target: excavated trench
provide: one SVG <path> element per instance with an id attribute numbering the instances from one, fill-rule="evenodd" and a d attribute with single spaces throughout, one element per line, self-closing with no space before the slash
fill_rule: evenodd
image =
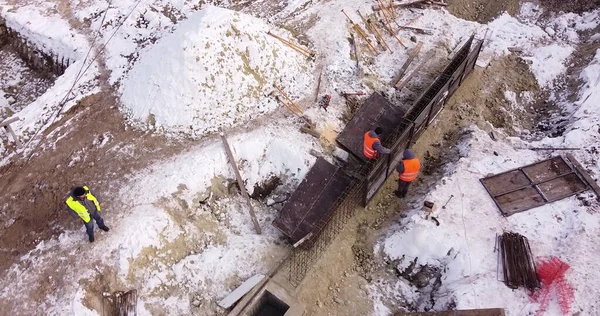
<path id="1" fill-rule="evenodd" d="M 0 120 L 10 117 L 34 101 L 51 87 L 58 76 L 62 75 L 70 63 L 70 60 L 62 60 L 62 57 L 41 51 L 23 37 L 6 26 L 5 20 L 0 15 Z"/>

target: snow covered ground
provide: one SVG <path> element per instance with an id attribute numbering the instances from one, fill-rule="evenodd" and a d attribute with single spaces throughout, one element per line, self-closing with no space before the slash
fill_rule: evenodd
<path id="1" fill-rule="evenodd" d="M 571 147 L 582 148 L 572 153 L 596 179 L 600 176 L 600 166 L 597 160 L 600 120 L 600 49 L 593 60 L 579 75 L 584 83 L 575 102 L 562 104 L 568 118 L 567 129 L 561 137 L 547 138 L 531 143 L 515 138 L 492 140 L 488 134 L 473 126 L 459 144 L 460 158 L 457 162 L 445 166 L 446 178 L 425 196 L 413 203 L 420 206 L 424 200 L 434 201 L 439 207 L 433 214 L 442 225 L 437 226 L 417 207 L 381 238 L 375 251 L 390 260 L 400 260 L 397 267 L 401 272 L 414 260 L 420 265 L 431 265 L 443 269 L 441 289 L 431 297 L 427 291 L 420 290 L 404 279 L 381 280 L 372 286 L 372 295 L 377 300 L 376 309 L 378 315 L 390 315 L 390 310 L 385 305 L 390 298 L 401 297 L 417 310 L 430 309 L 439 310 L 454 306 L 458 309 L 505 307 L 508 315 L 530 315 L 537 312 L 540 304 L 532 302 L 524 289 L 512 290 L 497 280 L 497 255 L 494 251 L 496 236 L 506 231 L 517 232 L 529 238 L 533 254 L 538 258 L 558 257 L 571 266 L 565 277 L 575 289 L 575 298 L 570 311 L 575 314 L 596 315 L 600 313 L 597 302 L 600 292 L 590 280 L 600 280 L 600 263 L 592 259 L 599 251 L 600 228 L 596 198 L 590 191 L 540 207 L 504 218 L 478 180 L 486 175 L 499 173 L 547 158 L 551 153 L 519 149 L 527 147 Z M 571 14 L 560 16 L 551 23 L 555 28 L 552 35 L 559 37 L 565 42 L 558 43 L 550 39 L 546 32 L 536 26 L 518 24 L 514 18 L 504 15 L 489 24 L 493 34 L 487 47 L 503 50 L 518 44 L 531 52 L 531 68 L 541 87 L 552 88 L 552 81 L 566 69 L 564 62 L 574 49 L 573 45 L 579 41 L 577 34 L 568 30 L 578 30 L 594 28 L 600 24 L 600 18 L 597 10 L 592 14 L 586 14 L 581 17 Z M 545 315 L 561 315 L 558 303 L 554 298 Z M 445 210 L 440 208 L 453 195 Z M 533 7 L 527 4 L 524 8 L 526 14 Z"/>
<path id="2" fill-rule="evenodd" d="M 358 90 L 369 92 L 384 88 L 407 57 L 407 52 L 391 37 L 385 37 L 393 50 L 360 60 L 367 74 L 363 82 L 356 81 L 356 68 L 348 39 L 349 27 L 340 11 L 344 7 L 355 22 L 361 19 L 350 7 L 370 15 L 372 3 L 356 0 L 327 2 L 309 6 L 309 1 L 292 1 L 268 22 L 211 7 L 198 11 L 190 1 L 120 1 L 72 1 L 73 16 L 100 37 L 96 49 L 111 38 L 104 57 L 111 84 L 118 84 L 122 92 L 123 110 L 142 123 L 152 121 L 166 133 L 199 135 L 254 118 L 280 105 L 264 95 L 273 80 L 283 79 L 282 87 L 306 109 L 306 113 L 321 129 L 327 125 L 339 132 L 346 103 L 336 92 Z M 242 199 L 226 194 L 233 174 L 219 140 L 207 139 L 190 150 L 123 179 L 116 196 L 110 196 L 104 219 L 112 230 L 107 234 L 98 231 L 96 242 L 88 247 L 81 229 L 68 230 L 55 239 L 43 241 L 12 268 L 1 284 L 0 298 L 19 305 L 24 314 L 42 309 L 51 314 L 97 315 L 100 311 L 96 299 L 103 290 L 137 288 L 139 292 L 138 314 L 209 315 L 216 313 L 215 302 L 252 274 L 264 272 L 290 248 L 279 232 L 271 226 L 275 209 L 254 203 L 264 235 L 254 234 Z M 503 219 L 478 183 L 478 176 L 515 167 L 540 159 L 535 152 L 514 150 L 519 140 L 492 142 L 485 134 L 474 128 L 470 138 L 461 142 L 463 158 L 455 165 L 448 166 L 448 178 L 427 198 L 440 203 L 450 194 L 457 196 L 445 211 L 437 214 L 443 226 L 433 227 L 415 211 L 379 245 L 389 258 L 416 257 L 425 262 L 449 266 L 444 280 L 446 297 L 439 304 L 454 299 L 460 307 L 506 306 L 514 301 L 518 306 L 509 309 L 513 316 L 536 309 L 523 292 L 512 292 L 495 280 L 495 255 L 490 253 L 496 233 L 506 229 L 518 229 L 531 239 L 535 254 L 560 255 L 574 267 L 583 262 L 586 247 L 594 247 L 592 238 L 562 254 L 555 251 L 555 245 L 599 230 L 589 214 L 573 198 Z M 519 47 L 531 53 L 532 68 L 540 84 L 546 86 L 565 70 L 564 62 L 579 39 L 568 27 L 575 22 L 579 30 L 597 26 L 597 15 L 563 15 L 545 28 L 504 15 L 487 25 L 461 20 L 442 10 L 425 9 L 407 12 L 397 20 L 401 23 L 416 19 L 413 26 L 431 29 L 434 35 L 420 37 L 426 52 L 438 46 L 436 59 L 445 59 L 450 51 L 475 31 L 481 39 L 489 28 L 488 41 L 479 64 L 485 66 L 496 57 L 509 53 L 508 47 Z M 248 190 L 272 175 L 281 177 L 287 186 L 294 187 L 315 161 L 309 150 L 324 151 L 318 141 L 299 132 L 294 118 L 266 119 L 245 133 L 234 134 L 229 138 Z M 16 115 L 23 119 L 18 127 L 25 135 L 51 114 L 79 74 L 90 40 L 80 37 L 59 17 L 39 13 L 52 6 L 36 4 L 21 10 L 59 31 L 48 34 L 30 27 L 3 5 L 3 14 L 28 31 L 49 35 L 55 41 L 39 43 L 45 47 L 67 47 L 77 60 L 43 96 Z M 572 118 L 574 123 L 562 139 L 545 139 L 542 143 L 589 147 L 588 142 L 596 141 L 598 89 L 598 61 L 581 74 L 589 85 L 581 94 L 581 106 Z M 272 29 L 280 35 L 290 34 L 274 25 L 311 20 L 301 31 L 307 34 L 318 59 L 309 63 L 298 54 L 260 32 Z M 334 95 L 327 113 L 312 104 L 315 75 L 312 68 L 323 68 L 322 92 Z M 93 78 L 100 72 L 94 63 L 77 88 L 78 94 L 67 106 L 98 89 Z M 373 288 L 373 296 L 379 299 L 386 292 L 417 299 L 416 290 L 398 280 L 383 291 Z M 191 88 L 212 75 L 223 84 L 211 93 Z M 568 278 L 577 286 L 586 273 L 598 271 L 592 262 L 577 274 L 575 267 Z M 219 56 L 218 44 L 230 44 L 247 53 Z M 198 65 L 213 66 L 218 58 L 226 59 L 223 71 L 209 72 Z M 579 301 L 598 290 L 576 286 Z M 240 62 L 251 69 L 244 76 L 228 77 L 227 72 L 239 72 Z M 523 18 L 535 20 L 533 6 L 524 6 Z M 417 44 L 409 41 L 410 33 L 403 31 L 399 35 L 410 49 Z M 239 32 L 256 40 L 249 44 L 243 36 L 226 36 L 231 25 L 231 33 Z M 277 74 L 256 72 L 256 66 L 270 67 Z M 451 247 L 456 251 L 456 260 L 444 257 Z M 554 240 L 548 237 L 568 233 L 568 240 Z M 125 152 L 133 149 L 124 143 L 113 149 Z M 255 89 L 256 96 L 244 98 L 249 89 Z M 589 166 L 589 157 L 577 156 Z M 39 297 L 50 287 L 52 295 Z M 385 315 L 385 306 L 378 304 L 379 311 Z M 23 297 L 31 297 L 28 304 L 21 303 Z M 206 110 L 217 105 L 215 113 Z M 258 86 L 251 80 L 265 81 Z M 238 109 L 236 116 L 226 113 Z M 494 149 L 503 155 L 491 154 Z"/>

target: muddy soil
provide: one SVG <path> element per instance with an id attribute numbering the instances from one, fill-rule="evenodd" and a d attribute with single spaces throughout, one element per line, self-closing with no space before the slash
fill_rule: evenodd
<path id="1" fill-rule="evenodd" d="M 552 12 L 568 12 L 581 13 L 595 9 L 600 7 L 600 0 L 571 0 L 567 1 L 561 0 L 544 0 L 539 2 L 543 7 Z"/>
<path id="2" fill-rule="evenodd" d="M 483 0 L 473 0 L 469 1 L 461 0 L 449 0 L 446 2 L 450 5 L 447 8 L 450 13 L 462 19 L 485 23 L 489 22 L 498 16 L 505 12 L 513 16 L 519 12 L 520 6 L 520 0 L 499 0 L 495 1 Z"/>
<path id="3" fill-rule="evenodd" d="M 106 219 L 110 227 L 110 212 L 121 212 L 122 210 L 111 209 L 111 193 L 118 189 L 118 182 L 129 174 L 159 160 L 185 150 L 187 142 L 170 140 L 134 130 L 125 126 L 124 118 L 116 106 L 116 100 L 109 89 L 102 93 L 86 98 L 71 110 L 69 114 L 54 124 L 44 136 L 43 147 L 53 149 L 47 150 L 40 150 L 28 161 L 20 157 L 11 164 L 0 169 L 2 180 L 0 184 L 0 225 L 1 229 L 0 242 L 0 271 L 4 271 L 22 255 L 33 248 L 39 241 L 48 239 L 59 234 L 66 229 L 80 226 L 80 221 L 72 219 L 65 210 L 64 203 L 70 187 L 87 183 L 106 204 Z M 69 124 L 61 125 L 71 119 Z M 47 136 L 53 130 L 52 136 Z"/>

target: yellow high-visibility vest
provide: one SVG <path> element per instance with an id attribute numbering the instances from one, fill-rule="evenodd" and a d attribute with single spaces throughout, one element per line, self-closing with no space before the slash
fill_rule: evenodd
<path id="1" fill-rule="evenodd" d="M 71 196 L 66 200 L 66 204 L 87 224 L 90 220 L 90 216 L 88 211 L 86 207 L 79 201 Z M 97 210 L 100 211 L 101 209 L 100 205 L 98 201 L 90 192 L 88 186 L 82 187 L 87 191 L 86 198 L 91 201 L 95 204 Z"/>

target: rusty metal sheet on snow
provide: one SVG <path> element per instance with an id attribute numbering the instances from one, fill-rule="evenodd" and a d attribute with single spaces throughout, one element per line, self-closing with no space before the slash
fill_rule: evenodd
<path id="1" fill-rule="evenodd" d="M 352 119 L 338 136 L 336 140 L 342 147 L 363 161 L 368 161 L 363 155 L 363 141 L 364 133 L 373 128 L 379 126 L 384 130 L 384 134 L 381 138 L 381 142 L 385 143 L 386 139 L 402 120 L 405 113 L 401 108 L 393 106 L 388 100 L 378 93 L 374 93 L 366 99 L 361 107 Z"/>
<path id="2" fill-rule="evenodd" d="M 337 167 L 331 164 L 322 158 L 318 158 L 316 162 L 280 212 L 272 224 L 280 230 L 294 242 L 298 241 L 317 228 L 325 224 L 324 222 L 334 210 L 334 205 L 340 196 L 351 183 L 351 178 Z"/>
<path id="3" fill-rule="evenodd" d="M 503 215 L 507 216 L 565 198 L 584 191 L 588 189 L 588 185 L 577 175 L 569 164 L 562 157 L 558 156 L 506 172 L 481 179 L 480 180 L 499 208 Z"/>

